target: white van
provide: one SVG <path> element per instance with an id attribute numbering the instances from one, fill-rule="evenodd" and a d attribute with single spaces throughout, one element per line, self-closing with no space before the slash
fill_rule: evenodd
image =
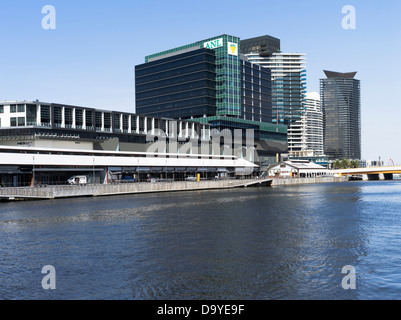
<path id="1" fill-rule="evenodd" d="M 72 176 L 67 180 L 68 184 L 73 185 L 87 184 L 87 177 L 85 176 Z"/>

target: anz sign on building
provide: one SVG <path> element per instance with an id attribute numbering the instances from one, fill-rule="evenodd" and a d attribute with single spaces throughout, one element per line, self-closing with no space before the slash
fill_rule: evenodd
<path id="1" fill-rule="evenodd" d="M 204 48 L 210 49 L 214 49 L 219 48 L 224 46 L 224 43 L 223 38 L 219 38 L 217 39 L 205 42 L 204 44 Z M 238 56 L 238 44 L 233 42 L 227 42 L 227 53 L 230 55 Z"/>
<path id="2" fill-rule="evenodd" d="M 204 48 L 213 49 L 218 48 L 223 46 L 223 38 L 218 38 L 220 39 L 217 39 L 210 41 L 204 43 Z"/>
<path id="3" fill-rule="evenodd" d="M 218 37 L 205 40 L 199 44 L 200 46 L 214 51 L 216 58 L 216 81 L 219 85 L 217 86 L 216 97 L 217 115 L 241 115 L 241 74 L 239 52 L 239 48 L 240 38 L 227 35 L 222 35 Z"/>

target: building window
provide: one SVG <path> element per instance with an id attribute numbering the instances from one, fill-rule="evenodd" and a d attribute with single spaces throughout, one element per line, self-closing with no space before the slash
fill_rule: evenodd
<path id="1" fill-rule="evenodd" d="M 50 110 L 50 106 L 48 105 L 41 105 L 40 112 L 41 120 L 40 120 L 42 124 L 50 124 L 51 120 Z"/>
<path id="2" fill-rule="evenodd" d="M 104 113 L 104 128 L 106 131 L 110 131 L 111 127 L 111 114 L 109 113 Z"/>
<path id="3" fill-rule="evenodd" d="M 54 107 L 54 111 L 53 109 L 54 115 L 54 122 L 56 127 L 60 127 L 62 123 L 62 108 L 60 107 Z"/>
<path id="4" fill-rule="evenodd" d="M 154 121 L 154 129 L 160 129 L 160 119 L 155 118 Z"/>
<path id="5" fill-rule="evenodd" d="M 76 109 L 75 112 L 75 123 L 77 128 L 81 129 L 83 125 L 83 110 L 81 109 Z"/>
<path id="6" fill-rule="evenodd" d="M 127 115 L 123 115 L 123 132 L 128 132 L 129 126 L 129 116 Z"/>
<path id="7" fill-rule="evenodd" d="M 131 115 L 131 132 L 136 132 L 137 130 L 137 117 L 133 115 Z"/>
<path id="8" fill-rule="evenodd" d="M 25 126 L 25 118 L 23 117 L 18 117 L 18 126 Z"/>
<path id="9" fill-rule="evenodd" d="M 140 133 L 144 133 L 145 129 L 145 121 L 144 117 L 139 117 L 139 131 Z"/>
<path id="10" fill-rule="evenodd" d="M 92 128 L 93 130 L 93 112 L 90 110 L 85 110 L 85 120 L 86 124 L 85 122 L 86 129 Z"/>
<path id="11" fill-rule="evenodd" d="M 10 113 L 16 113 L 17 110 L 17 106 L 15 105 L 10 105 Z"/>
<path id="12" fill-rule="evenodd" d="M 148 116 L 147 121 L 147 130 L 148 132 L 152 130 L 152 118 L 149 118 Z M 147 133 L 146 131 L 145 133 Z"/>
<path id="13" fill-rule="evenodd" d="M 26 121 L 28 125 L 36 125 L 36 111 L 37 106 L 33 104 L 26 106 Z"/>
<path id="14" fill-rule="evenodd" d="M 73 120 L 73 112 L 71 108 L 65 108 L 64 110 L 65 124 L 66 128 L 72 128 Z"/>
<path id="15" fill-rule="evenodd" d="M 115 132 L 121 132 L 121 115 L 119 114 L 114 114 L 113 117 L 113 128 Z"/>
<path id="16" fill-rule="evenodd" d="M 0 106 L 0 113 L 4 113 L 4 106 Z"/>
<path id="17" fill-rule="evenodd" d="M 16 127 L 17 125 L 17 118 L 16 117 L 12 117 L 11 119 L 10 117 L 10 126 L 12 127 Z"/>
<path id="18" fill-rule="evenodd" d="M 25 105 L 21 104 L 17 105 L 17 112 L 25 112 Z"/>
<path id="19" fill-rule="evenodd" d="M 102 126 L 102 113 L 100 112 L 95 112 L 95 122 L 96 130 L 101 130 Z"/>
<path id="20" fill-rule="evenodd" d="M 166 133 L 167 129 L 166 131 L 167 127 L 167 121 L 163 119 L 161 121 L 161 127 L 160 129 L 164 132 L 162 133 Z"/>

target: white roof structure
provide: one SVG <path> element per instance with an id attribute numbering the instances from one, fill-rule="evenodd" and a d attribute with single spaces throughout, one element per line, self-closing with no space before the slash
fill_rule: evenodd
<path id="1" fill-rule="evenodd" d="M 318 170 L 325 169 L 326 171 L 326 168 L 322 166 L 312 162 L 310 162 L 306 160 L 292 160 L 283 162 L 290 166 L 300 170 Z"/>
<path id="2" fill-rule="evenodd" d="M 95 166 L 110 167 L 114 166 L 153 167 L 192 167 L 205 168 L 209 167 L 218 168 L 234 168 L 253 169 L 259 167 L 253 163 L 235 156 L 227 156 L 203 154 L 178 154 L 139 152 L 122 152 L 98 150 L 81 150 L 67 149 L 0 146 L 0 165 L 24 165 L 47 166 L 77 166 L 90 167 Z"/>
<path id="3" fill-rule="evenodd" d="M 304 160 L 291 160 L 275 164 L 269 167 L 268 170 L 270 174 L 274 174 L 281 173 L 279 174 L 284 175 L 296 174 L 300 176 L 307 176 L 305 177 L 314 176 L 319 176 L 326 175 L 330 172 L 328 169 L 322 166 L 315 163 Z"/>

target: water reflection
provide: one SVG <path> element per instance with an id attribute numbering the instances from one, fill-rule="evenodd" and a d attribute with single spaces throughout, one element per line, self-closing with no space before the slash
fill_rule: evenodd
<path id="1" fill-rule="evenodd" d="M 0 298 L 89 299 L 345 299 L 393 297 L 399 287 L 391 282 L 401 283 L 401 276 L 397 271 L 396 264 L 400 256 L 401 232 L 396 196 L 400 191 L 401 184 L 394 182 L 366 182 L 226 190 L 137 195 L 103 198 L 85 198 L 29 203 L 25 202 L 2 204 L 0 218 L 0 240 L 2 244 L 0 270 L 3 280 L 0 289 Z M 58 289 L 50 295 L 40 288 L 40 267 L 47 264 L 55 265 L 58 276 Z M 357 270 L 358 290 L 343 290 L 341 268 L 346 265 L 353 265 Z"/>

